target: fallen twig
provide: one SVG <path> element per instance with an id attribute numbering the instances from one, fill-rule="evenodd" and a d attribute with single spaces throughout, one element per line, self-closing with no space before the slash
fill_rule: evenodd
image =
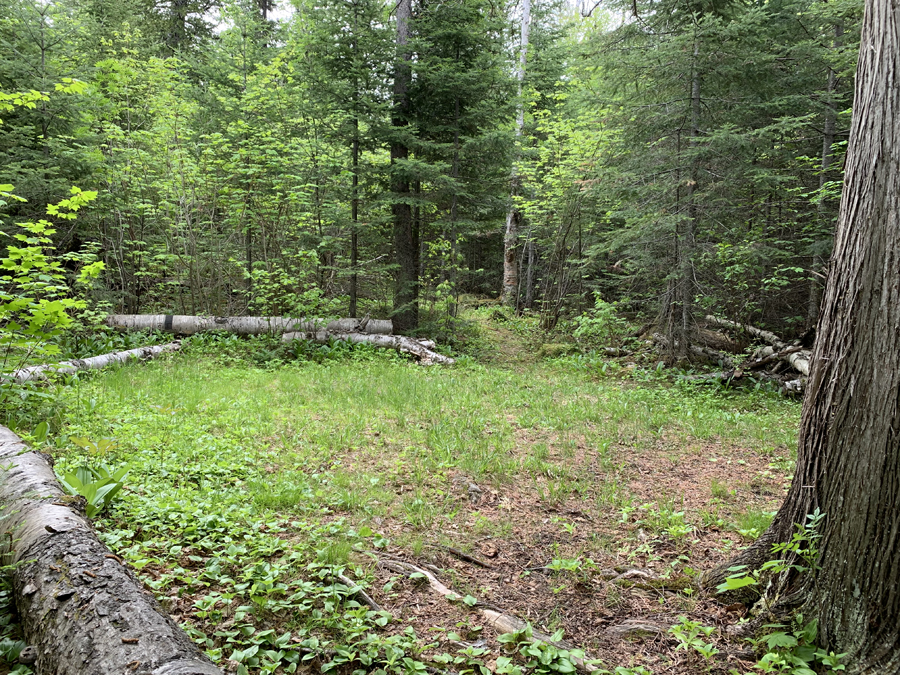
<path id="1" fill-rule="evenodd" d="M 418 574 L 425 578 L 433 591 L 448 599 L 461 597 L 443 584 L 431 573 L 410 563 L 382 560 L 377 563 L 382 568 L 403 574 Z M 480 612 L 485 621 L 500 633 L 521 633 L 527 628 L 528 624 L 520 619 L 507 613 L 486 607 L 479 602 L 475 609 Z M 553 641 L 550 636 L 533 629 L 529 641 L 536 644 L 549 644 L 568 651 L 576 648 L 572 645 L 564 641 Z M 595 669 L 588 660 L 570 655 L 570 659 L 577 669 L 584 673 L 592 673 Z"/>
<path id="2" fill-rule="evenodd" d="M 348 586 L 349 594 L 353 595 L 359 599 L 364 604 L 374 611 L 378 612 L 382 612 L 386 611 L 363 590 L 362 586 L 354 582 L 344 575 L 339 573 L 334 576 L 343 583 Z"/>
<path id="3" fill-rule="evenodd" d="M 478 558 L 453 547 L 441 545 L 435 545 L 431 544 L 432 547 L 445 550 L 461 560 L 474 564 L 483 568 L 492 569 L 494 566 Z"/>

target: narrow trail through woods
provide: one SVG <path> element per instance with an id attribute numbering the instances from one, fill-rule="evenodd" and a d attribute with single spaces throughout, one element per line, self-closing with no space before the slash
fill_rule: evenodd
<path id="1" fill-rule="evenodd" d="M 536 357 L 533 349 L 529 346 L 524 338 L 513 330 L 495 320 L 479 316 L 474 319 L 485 337 L 490 342 L 491 348 L 482 359 L 490 365 L 504 367 L 520 367 L 535 363 Z"/>

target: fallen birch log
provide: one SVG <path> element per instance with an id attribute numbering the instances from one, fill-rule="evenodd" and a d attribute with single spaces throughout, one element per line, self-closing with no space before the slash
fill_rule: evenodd
<path id="1" fill-rule="evenodd" d="M 718 362 L 729 368 L 734 368 L 734 362 L 730 355 L 705 347 L 694 345 L 690 345 L 689 350 L 691 354 L 705 361 L 711 361 Z M 658 333 L 653 333 L 652 336 L 653 341 L 665 349 L 669 347 L 669 341 L 667 337 Z"/>
<path id="2" fill-rule="evenodd" d="M 154 598 L 111 551 L 97 539 L 88 520 L 70 507 L 51 467 L 43 457 L 27 448 L 11 430 L 0 426 L 0 500 L 5 518 L 0 519 L 1 550 L 11 568 L 13 590 L 26 641 L 37 648 L 35 669 L 38 674 L 108 675 L 112 673 L 143 673 L 147 675 L 223 675 L 176 624 L 162 610 Z"/>
<path id="3" fill-rule="evenodd" d="M 749 334 L 770 344 L 777 350 L 784 353 L 783 358 L 796 370 L 805 376 L 809 376 L 811 352 L 807 350 L 792 351 L 790 345 L 781 340 L 777 335 L 754 326 L 743 324 L 709 315 L 704 318 L 709 323 L 721 327 L 743 330 Z"/>
<path id="4" fill-rule="evenodd" d="M 680 379 L 684 381 L 703 383 L 723 382 L 728 383 L 739 382 L 745 379 L 768 381 L 779 387 L 783 395 L 795 395 L 802 394 L 804 390 L 804 382 L 796 379 L 788 380 L 764 371 L 752 372 L 746 368 L 684 376 Z"/>
<path id="5" fill-rule="evenodd" d="M 108 315 L 105 320 L 106 325 L 122 330 L 155 330 L 188 335 L 209 331 L 220 331 L 243 335 L 276 334 L 301 331 L 312 332 L 324 331 L 342 333 L 356 333 L 390 335 L 393 331 L 392 321 L 371 319 L 367 317 L 359 319 L 348 318 L 329 321 L 321 319 L 297 319 L 286 317 L 213 317 L 182 315 Z"/>
<path id="6" fill-rule="evenodd" d="M 176 341 L 162 345 L 151 346 L 110 353 L 89 358 L 66 361 L 56 364 L 48 364 L 28 367 L 16 370 L 7 376 L 19 382 L 46 379 L 48 374 L 67 374 L 86 369 L 99 369 L 115 363 L 123 363 L 133 359 L 147 360 L 162 354 L 180 349 L 181 343 Z"/>
<path id="7" fill-rule="evenodd" d="M 424 569 L 404 562 L 380 560 L 377 565 L 386 569 L 403 574 L 422 574 L 433 591 L 448 600 L 461 599 L 459 595 L 455 593 L 439 581 L 435 575 Z M 522 632 L 526 630 L 528 624 L 517 617 L 489 608 L 475 606 L 485 621 L 500 634 Z M 537 630 L 532 630 L 532 634 L 528 641 L 538 644 L 545 643 L 567 651 L 577 648 L 564 641 L 554 641 L 551 637 Z M 570 655 L 571 661 L 579 671 L 586 673 L 592 673 L 597 669 L 585 659 Z"/>
<path id="8" fill-rule="evenodd" d="M 456 362 L 453 358 L 445 356 L 433 350 L 434 343 L 430 341 L 419 340 L 405 336 L 389 335 L 378 335 L 355 333 L 333 333 L 324 331 L 316 332 L 288 332 L 283 334 L 282 341 L 287 342 L 294 340 L 310 340 L 322 344 L 326 343 L 330 340 L 340 340 L 359 344 L 362 343 L 371 344 L 377 347 L 397 350 L 415 356 L 422 365 L 440 364 L 451 365 Z"/>

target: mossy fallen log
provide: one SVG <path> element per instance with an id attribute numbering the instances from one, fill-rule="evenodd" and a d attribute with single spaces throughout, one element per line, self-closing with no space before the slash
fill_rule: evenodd
<path id="1" fill-rule="evenodd" d="M 42 455 L 29 450 L 13 432 L 0 426 L 0 503 L 3 515 L 0 519 L 0 547 L 6 564 L 12 566 L 10 572 L 16 604 L 27 642 L 36 648 L 35 671 L 40 675 L 107 675 L 114 673 L 137 673 L 145 675 L 223 675 L 160 607 L 153 596 L 96 536 L 88 520 L 77 509 L 78 501 L 65 496 L 50 465 Z"/>

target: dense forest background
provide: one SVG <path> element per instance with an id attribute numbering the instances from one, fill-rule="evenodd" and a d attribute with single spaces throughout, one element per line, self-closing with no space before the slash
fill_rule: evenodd
<path id="1" fill-rule="evenodd" d="M 862 4 L 856 0 L 612 0 L 593 7 L 538 1 L 436 0 L 296 0 L 290 4 L 233 0 L 0 0 L 0 92 L 42 92 L 4 110 L 0 127 L 1 181 L 26 202 L 10 199 L 0 212 L 3 233 L 12 234 L 16 223 L 46 217 L 46 207 L 70 196 L 72 185 L 98 194 L 75 220 L 59 219 L 51 240 L 69 272 L 91 259 L 106 263 L 90 294 L 100 309 L 129 313 L 393 316 L 401 330 L 451 333 L 461 293 L 498 298 L 522 310 L 538 313 L 546 330 L 582 312 L 614 312 L 659 323 L 675 346 L 688 344 L 697 319 L 711 313 L 796 336 L 815 324 L 835 225 L 851 106 Z"/>

